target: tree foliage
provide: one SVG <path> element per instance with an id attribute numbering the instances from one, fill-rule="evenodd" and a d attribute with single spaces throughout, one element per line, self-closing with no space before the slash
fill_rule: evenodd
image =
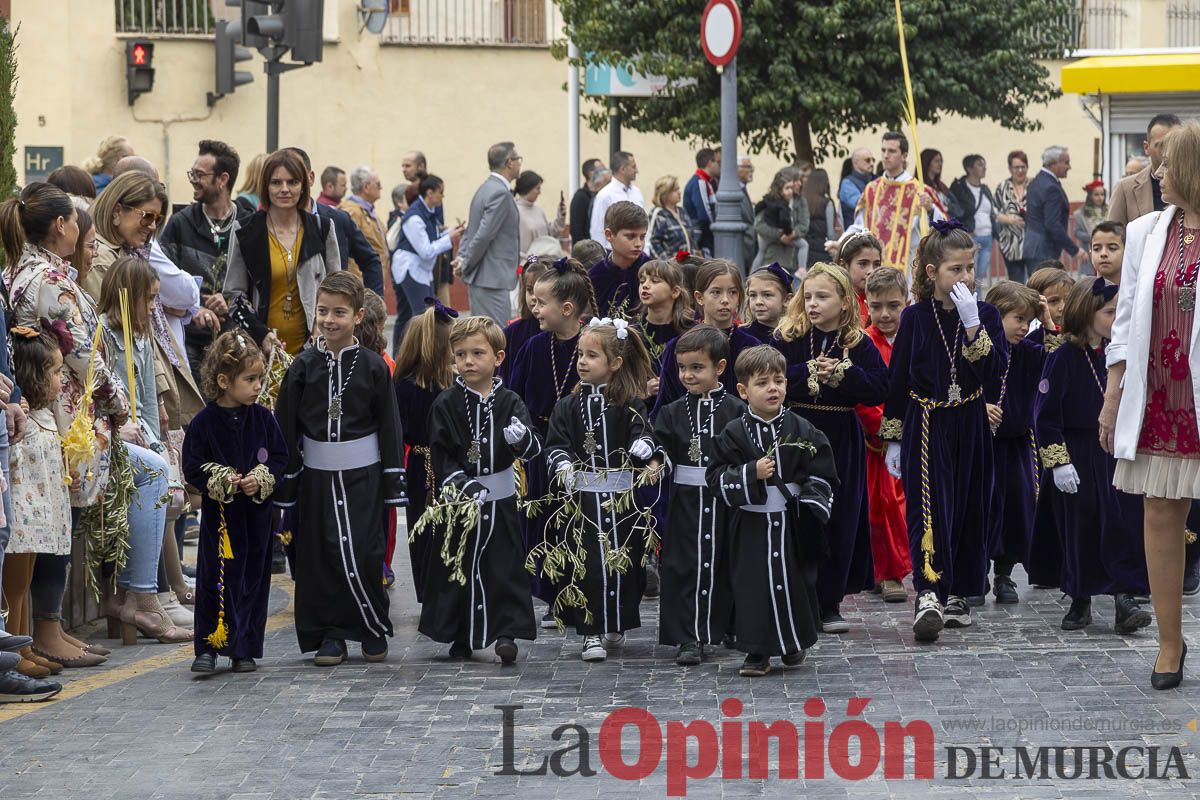
<path id="1" fill-rule="evenodd" d="M 0 17 L 0 199 L 12 196 L 16 191 L 18 182 L 15 164 L 15 130 L 16 126 L 15 97 L 17 85 L 16 42 L 16 31 L 12 29 L 8 19 Z"/>
<path id="2" fill-rule="evenodd" d="M 807 159 L 845 154 L 841 141 L 849 133 L 881 126 L 899 128 L 904 118 L 904 89 L 893 0 L 742 0 L 743 35 L 737 61 L 740 136 L 755 150 Z M 1071 44 L 1071 0 L 904 0 L 903 7 L 909 61 L 918 120 L 932 123 L 951 112 L 968 118 L 991 119 L 1014 130 L 1037 130 L 1040 124 L 1026 116 L 1026 107 L 1045 103 L 1061 94 L 1037 58 L 1061 56 Z M 675 87 L 669 95 L 652 98 L 613 98 L 624 124 L 636 130 L 668 133 L 684 139 L 719 140 L 720 78 L 702 54 L 698 33 L 705 0 L 557 0 L 574 44 L 592 59 L 667 77 Z M 607 111 L 597 108 L 588 113 L 588 125 L 599 130 L 607 121 Z M 566 45 L 559 44 L 555 55 L 566 58 Z"/>

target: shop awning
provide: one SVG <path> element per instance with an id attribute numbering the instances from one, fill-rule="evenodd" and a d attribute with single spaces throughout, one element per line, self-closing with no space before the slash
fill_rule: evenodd
<path id="1" fill-rule="evenodd" d="M 1083 58 L 1062 68 L 1061 81 L 1063 90 L 1068 93 L 1081 94 L 1110 94 L 1178 92 L 1200 92 L 1200 53 L 1161 53 L 1163 54 L 1096 56 Z"/>

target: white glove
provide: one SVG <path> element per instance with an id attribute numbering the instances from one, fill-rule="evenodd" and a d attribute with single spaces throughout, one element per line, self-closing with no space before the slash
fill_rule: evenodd
<path id="1" fill-rule="evenodd" d="M 503 435 L 506 442 L 511 446 L 515 446 L 524 440 L 529 431 L 517 417 L 513 416 L 509 425 L 503 429 Z"/>
<path id="2" fill-rule="evenodd" d="M 1053 468 L 1053 477 L 1056 488 L 1067 494 L 1073 494 L 1077 493 L 1080 481 L 1078 474 L 1075 468 L 1072 464 L 1065 464 Z"/>
<path id="3" fill-rule="evenodd" d="M 472 495 L 471 499 L 478 507 L 482 507 L 485 503 L 489 491 L 486 487 Z"/>
<path id="4" fill-rule="evenodd" d="M 956 283 L 951 291 L 950 296 L 958 311 L 962 324 L 966 328 L 978 326 L 980 321 L 977 298 L 964 282 Z"/>
<path id="5" fill-rule="evenodd" d="M 898 480 L 902 478 L 901 463 L 901 444 L 896 442 L 888 442 L 885 460 L 888 471 L 893 477 Z"/>
<path id="6" fill-rule="evenodd" d="M 640 460 L 646 460 L 650 458 L 654 451 L 650 443 L 645 439 L 639 439 L 631 445 L 629 451 L 630 455 Z"/>
<path id="7" fill-rule="evenodd" d="M 570 461 L 562 461 L 556 468 L 556 473 L 560 479 L 565 489 L 572 490 L 574 482 L 574 468 Z"/>

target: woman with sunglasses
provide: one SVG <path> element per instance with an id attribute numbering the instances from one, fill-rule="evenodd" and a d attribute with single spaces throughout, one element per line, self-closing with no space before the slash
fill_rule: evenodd
<path id="1" fill-rule="evenodd" d="M 113 263 L 122 256 L 135 256 L 148 262 L 158 275 L 160 288 L 151 315 L 155 363 L 164 388 L 160 391 L 158 407 L 142 411 L 159 415 L 176 451 L 181 447 L 182 430 L 204 403 L 190 370 L 183 347 L 183 325 L 199 307 L 199 289 L 193 277 L 181 270 L 164 255 L 154 238 L 166 220 L 167 196 L 156 175 L 135 168 L 118 175 L 91 206 L 98 246 L 97 252 L 80 283 L 94 301 L 99 301 L 104 277 Z M 192 624 L 192 615 L 181 603 L 190 603 L 193 593 L 184 579 L 180 557 L 180 542 L 169 536 L 157 582 L 162 601 L 173 622 L 184 629 Z M 181 492 L 173 491 L 176 502 L 172 503 L 168 515 L 172 523 L 180 507 Z M 175 480 L 172 490 L 182 489 L 182 484 Z M 154 170 L 147 162 L 143 169 Z"/>

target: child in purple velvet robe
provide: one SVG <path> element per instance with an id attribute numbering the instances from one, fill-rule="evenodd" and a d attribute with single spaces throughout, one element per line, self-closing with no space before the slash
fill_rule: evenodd
<path id="1" fill-rule="evenodd" d="M 890 474 L 904 481 L 914 589 L 918 592 L 913 627 L 916 641 L 936 641 L 943 628 L 962 628 L 973 624 L 967 598 L 982 595 L 988 567 L 986 528 L 993 473 L 992 439 L 982 389 L 1006 369 L 1008 350 L 999 313 L 991 305 L 978 301 L 973 290 L 975 241 L 956 220 L 934 222 L 934 229 L 921 240 L 913 270 L 913 292 L 917 301 L 903 312 L 890 363 L 890 385 L 879 435 L 889 443 L 885 459 Z"/>
<path id="2" fill-rule="evenodd" d="M 262 657 L 271 575 L 273 510 L 267 501 L 284 470 L 289 453 L 273 413 L 256 402 L 263 383 L 264 356 L 249 335 L 237 330 L 224 333 L 208 350 L 201 369 L 205 394 L 214 397 L 191 421 L 182 451 L 184 479 L 203 495 L 197 570 L 193 672 L 214 673 L 218 654 L 231 657 L 233 672 L 251 672 L 258 668 L 254 659 Z"/>

